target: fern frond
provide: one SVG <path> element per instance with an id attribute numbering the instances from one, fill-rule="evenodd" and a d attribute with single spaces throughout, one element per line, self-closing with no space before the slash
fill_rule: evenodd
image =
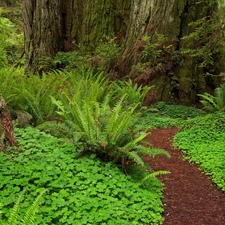
<path id="1" fill-rule="evenodd" d="M 30 108 L 30 113 L 34 115 L 34 118 L 36 118 L 37 124 L 43 123 L 44 122 L 43 113 L 42 115 L 42 110 L 41 110 L 39 102 L 37 100 L 34 95 L 32 95 L 29 91 L 25 90 L 24 89 L 25 97 L 26 101 Z"/>
<path id="2" fill-rule="evenodd" d="M 140 183 L 141 185 L 149 179 L 157 177 L 157 176 L 170 174 L 172 172 L 160 170 L 159 171 L 155 171 L 150 173 L 142 179 Z"/>
<path id="3" fill-rule="evenodd" d="M 168 158 L 171 158 L 171 156 L 168 152 L 163 149 L 157 148 L 152 148 L 148 147 L 148 148 L 142 150 L 145 150 L 141 153 L 143 153 L 153 158 L 156 158 L 154 157 L 161 154 L 164 155 Z M 140 151 L 141 152 L 141 148 Z"/>
<path id="4" fill-rule="evenodd" d="M 16 202 L 8 219 L 8 224 L 13 225 L 17 225 L 18 221 L 18 215 L 20 207 L 20 204 L 24 195 L 25 191 L 24 189 L 21 194 L 19 196 L 18 200 Z"/>
<path id="5" fill-rule="evenodd" d="M 45 132 L 50 132 L 52 135 L 61 137 L 64 136 L 70 137 L 73 136 L 74 128 L 70 127 L 69 122 L 67 123 L 62 122 L 58 121 L 47 121 L 41 124 L 36 127 L 37 129 L 47 131 Z"/>
<path id="6" fill-rule="evenodd" d="M 27 210 L 23 220 L 22 219 L 23 225 L 33 225 L 34 223 L 35 215 L 38 210 L 39 205 L 42 197 L 43 195 L 46 191 L 46 189 L 45 189 L 42 191 L 41 192 L 32 204 L 30 208 Z"/>

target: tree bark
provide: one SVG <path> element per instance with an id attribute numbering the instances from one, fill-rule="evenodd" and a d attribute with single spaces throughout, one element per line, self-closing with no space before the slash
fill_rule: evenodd
<path id="1" fill-rule="evenodd" d="M 63 28 L 65 25 L 65 16 L 63 13 L 65 3 L 61 3 L 61 1 L 57 0 L 23 0 L 23 14 L 24 22 L 25 44 L 26 66 L 30 72 L 37 73 L 39 69 L 40 65 L 40 59 L 44 57 L 52 57 L 59 51 L 63 50 L 64 45 L 65 33 L 63 33 Z"/>
<path id="2" fill-rule="evenodd" d="M 120 0 L 116 1 L 112 0 L 86 0 L 82 1 L 78 0 L 30 0 L 23 0 L 23 16 L 24 22 L 25 44 L 26 65 L 27 71 L 34 73 L 39 72 L 40 59 L 44 57 L 53 57 L 58 51 L 72 51 L 76 45 L 82 45 L 86 50 L 93 51 L 95 47 L 99 44 L 99 40 L 105 36 L 118 37 L 119 43 L 125 35 L 129 14 L 130 1 L 126 1 Z"/>
<path id="3" fill-rule="evenodd" d="M 13 146 L 17 145 L 17 143 L 14 137 L 13 128 L 11 117 L 6 103 L 2 97 L 0 95 L 0 151 L 7 153 L 7 148 L 8 150 L 9 146 Z"/>
<path id="4" fill-rule="evenodd" d="M 190 105 L 196 102 L 196 94 L 206 91 L 206 82 L 203 76 L 203 70 L 197 66 L 198 62 L 194 61 L 191 57 L 185 56 L 181 54 L 181 49 L 190 47 L 194 44 L 181 39 L 191 33 L 192 29 L 187 24 L 205 16 L 203 9 L 205 2 L 197 4 L 196 0 L 185 0 L 181 1 L 175 0 L 134 0 L 131 9 L 129 28 L 127 32 L 125 46 L 121 58 L 121 64 L 120 68 L 123 68 L 120 74 L 126 74 L 136 82 L 140 84 L 151 85 L 155 85 L 154 93 L 150 94 L 147 100 L 147 104 L 157 100 L 169 101 L 167 100 L 178 101 L 182 104 Z M 147 44 L 153 44 L 157 43 L 157 34 L 164 35 L 165 41 L 157 49 L 162 51 L 154 63 L 148 63 L 148 59 L 143 59 L 143 51 Z M 144 43 L 143 37 L 149 37 L 149 43 Z"/>
<path id="5" fill-rule="evenodd" d="M 29 71 L 36 73 L 40 68 L 40 59 L 45 56 L 52 57 L 59 51 L 72 51 L 75 47 L 79 45 L 88 52 L 93 54 L 100 41 L 105 36 L 116 37 L 117 43 L 123 46 L 120 58 L 114 69 L 116 78 L 129 77 L 136 83 L 155 86 L 154 93 L 150 93 L 146 105 L 158 100 L 169 101 L 167 100 L 177 101 L 183 104 L 189 105 L 195 103 L 197 94 L 206 91 L 207 83 L 202 69 L 197 66 L 198 62 L 192 58 L 182 53 L 183 48 L 193 47 L 193 43 L 183 40 L 183 37 L 190 34 L 193 28 L 187 25 L 207 15 L 208 12 L 203 10 L 205 6 L 211 4 L 214 0 L 205 1 L 191 0 L 100 0 L 86 0 L 82 1 L 78 0 L 23 0 L 23 7 L 25 38 L 25 43 L 26 65 Z M 149 47 L 153 46 L 153 53 L 145 57 L 146 46 Z M 164 37 L 164 41 L 159 44 L 161 37 Z"/>

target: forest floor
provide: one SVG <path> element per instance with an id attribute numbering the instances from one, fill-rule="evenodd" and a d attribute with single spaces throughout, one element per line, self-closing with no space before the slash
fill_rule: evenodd
<path id="1" fill-rule="evenodd" d="M 203 172 L 199 170 L 197 165 L 191 164 L 183 158 L 183 155 L 181 151 L 173 147 L 172 142 L 174 135 L 178 132 L 177 128 L 154 129 L 148 137 L 147 135 L 147 139 L 155 148 L 162 148 L 169 152 L 171 156 L 170 160 L 163 155 L 156 156 L 158 157 L 153 160 L 147 156 L 146 159 L 154 170 L 166 170 L 171 172 L 171 174 L 158 177 L 165 185 L 163 202 L 164 206 L 164 215 L 163 213 L 164 220 L 163 225 L 225 225 L 225 194 L 214 185 L 210 179 Z"/>

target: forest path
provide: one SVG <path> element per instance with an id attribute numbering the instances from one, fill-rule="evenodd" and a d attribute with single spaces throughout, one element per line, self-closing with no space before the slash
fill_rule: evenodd
<path id="1" fill-rule="evenodd" d="M 225 194 L 223 192 L 213 185 L 212 181 L 201 171 L 199 171 L 197 165 L 191 164 L 183 159 L 183 155 L 181 151 L 174 149 L 172 142 L 174 136 L 178 130 L 177 128 L 162 128 L 151 131 L 153 132 L 145 138 L 155 147 L 164 149 L 170 153 L 171 157 L 170 160 L 163 155 L 160 155 L 153 159 L 147 156 L 146 159 L 154 170 L 166 170 L 171 172 L 172 174 L 160 176 L 159 179 L 165 184 L 164 197 L 163 201 L 164 205 L 164 221 L 163 225 L 225 225 Z"/>

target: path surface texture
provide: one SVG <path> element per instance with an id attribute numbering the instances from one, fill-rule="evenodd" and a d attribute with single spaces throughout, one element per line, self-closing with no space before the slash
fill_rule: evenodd
<path id="1" fill-rule="evenodd" d="M 173 137 L 178 132 L 177 128 L 167 128 L 165 129 L 159 129 L 153 130 L 149 136 L 147 136 L 147 140 L 155 147 L 164 149 L 170 153 L 171 157 L 169 160 L 163 155 L 157 156 L 157 158 L 153 160 L 147 156 L 146 158 L 154 170 L 166 170 L 172 173 L 168 175 L 164 175 L 159 177 L 165 185 L 163 204 L 164 202 L 164 221 L 163 225 L 225 225 L 225 194 L 213 185 L 212 181 L 201 171 L 200 171 L 196 165 L 191 164 L 183 159 L 182 152 L 173 148 L 172 143 Z"/>

